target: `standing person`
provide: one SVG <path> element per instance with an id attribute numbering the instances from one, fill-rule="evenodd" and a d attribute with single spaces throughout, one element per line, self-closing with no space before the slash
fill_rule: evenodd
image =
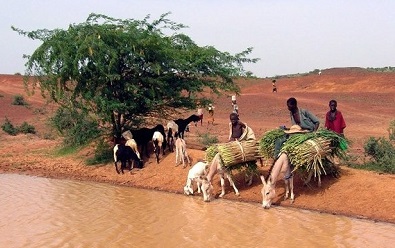
<path id="1" fill-rule="evenodd" d="M 287 105 L 288 109 L 290 112 L 290 116 L 292 125 L 299 125 L 302 129 L 307 130 L 311 132 L 316 131 L 318 128 L 320 123 L 318 118 L 308 110 L 300 108 L 298 108 L 296 99 L 292 97 L 287 100 Z"/>
<path id="2" fill-rule="evenodd" d="M 233 108 L 232 112 L 237 114 L 238 115 L 239 115 L 238 111 L 238 107 L 236 99 L 236 97 L 234 94 L 232 97 L 232 108 Z"/>
<path id="3" fill-rule="evenodd" d="M 212 125 L 214 122 L 214 106 L 211 104 L 209 104 L 208 109 L 209 118 L 208 119 L 208 124 L 210 124 L 210 121 Z"/>
<path id="4" fill-rule="evenodd" d="M 272 84 L 273 90 L 272 88 L 272 93 L 276 92 L 277 94 L 276 80 L 274 80 L 276 79 L 272 80 Z"/>
<path id="5" fill-rule="evenodd" d="M 242 122 L 239 120 L 239 116 L 235 113 L 231 113 L 230 115 L 229 132 L 229 141 L 235 141 L 239 139 L 242 135 L 247 126 Z"/>
<path id="6" fill-rule="evenodd" d="M 197 115 L 199 116 L 201 125 L 202 127 L 203 117 L 203 108 L 201 107 L 200 106 L 197 110 Z M 196 121 L 195 126 L 197 126 L 197 122 Z"/>
<path id="7" fill-rule="evenodd" d="M 344 137 L 344 129 L 346 126 L 346 124 L 342 114 L 338 109 L 337 111 L 337 101 L 335 100 L 330 100 L 329 102 L 329 106 L 330 110 L 326 113 L 325 127 L 329 130 L 333 131 Z"/>

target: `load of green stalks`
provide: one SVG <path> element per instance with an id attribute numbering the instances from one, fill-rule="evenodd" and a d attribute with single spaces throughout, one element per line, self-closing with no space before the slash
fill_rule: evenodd
<path id="1" fill-rule="evenodd" d="M 266 132 L 263 137 L 259 140 L 259 152 L 261 156 L 267 160 L 269 159 L 274 158 L 275 148 L 275 144 L 276 140 L 285 136 L 285 134 L 283 130 L 279 128 L 278 129 L 274 129 Z"/>
<path id="2" fill-rule="evenodd" d="M 320 129 L 315 132 L 292 134 L 290 136 L 283 145 L 280 152 L 285 152 L 288 156 L 292 165 L 294 166 L 294 171 L 299 170 L 308 173 L 313 173 L 315 177 L 321 178 L 322 173 L 326 175 L 330 173 L 338 177 L 338 168 L 333 163 L 335 157 L 344 158 L 348 145 L 346 139 L 332 131 L 325 129 Z M 285 134 L 281 129 L 267 132 L 260 141 L 260 153 L 267 158 L 273 157 L 275 143 L 278 138 L 282 138 Z"/>
<path id="3" fill-rule="evenodd" d="M 207 148 L 206 153 L 206 161 L 211 162 L 215 155 L 219 152 L 220 156 L 222 165 L 228 170 L 240 169 L 246 169 L 250 173 L 254 173 L 257 171 L 256 160 L 260 157 L 259 152 L 259 146 L 256 140 L 252 140 L 248 141 L 234 141 L 226 143 L 222 143 L 213 145 Z"/>

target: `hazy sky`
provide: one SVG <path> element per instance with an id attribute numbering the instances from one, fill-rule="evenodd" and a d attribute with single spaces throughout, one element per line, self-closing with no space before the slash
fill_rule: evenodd
<path id="1" fill-rule="evenodd" d="M 370 1 L 366 0 L 203 0 L 143 0 L 139 1 L 131 0 L 66 0 L 0 0 L 2 2 L 0 12 L 0 73 L 12 74 L 25 71 L 23 54 L 31 54 L 41 44 L 11 30 L 12 25 L 26 31 L 41 29 L 67 28 L 69 24 L 84 22 L 90 13 L 104 14 L 111 17 L 123 19 L 131 18 L 140 20 L 150 13 L 152 20 L 167 12 L 172 12 L 168 19 L 190 26 L 182 31 L 188 35 L 200 46 L 211 45 L 222 51 L 227 51 L 233 54 L 240 52 L 249 47 L 255 48 L 251 56 L 262 59 L 255 64 L 244 65 L 246 69 L 250 70 L 257 76 L 262 77 L 306 72 L 316 69 L 324 69 L 336 67 L 374 67 L 395 66 L 395 0 Z"/>

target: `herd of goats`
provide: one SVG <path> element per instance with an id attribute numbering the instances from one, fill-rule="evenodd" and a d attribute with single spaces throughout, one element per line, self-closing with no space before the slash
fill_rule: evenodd
<path id="1" fill-rule="evenodd" d="M 197 115 L 192 115 L 186 119 L 179 119 L 168 122 L 166 127 L 167 135 L 166 135 L 164 126 L 160 124 L 152 128 L 143 128 L 135 130 L 126 130 L 122 135 L 125 142 L 117 142 L 113 148 L 115 167 L 117 174 L 124 173 L 124 169 L 129 168 L 143 168 L 143 163 L 142 154 L 149 158 L 148 147 L 148 143 L 152 142 L 157 163 L 159 163 L 160 151 L 164 156 L 166 147 L 173 153 L 175 146 L 176 156 L 176 165 L 182 162 L 184 168 L 186 167 L 185 158 L 190 165 L 190 161 L 186 149 L 186 144 L 184 140 L 184 133 L 191 122 L 199 122 L 201 118 Z M 225 196 L 225 179 L 227 179 L 234 190 L 236 195 L 240 195 L 229 171 L 224 168 L 218 153 L 209 164 L 201 161 L 197 162 L 188 172 L 186 184 L 184 187 L 184 194 L 189 195 L 194 195 L 193 183 L 196 182 L 197 186 L 197 191 L 203 195 L 203 200 L 207 202 L 211 201 L 213 194 L 212 179 L 216 173 L 220 176 L 221 190 L 219 197 Z M 287 178 L 283 177 L 291 173 L 290 163 L 288 158 L 284 153 L 276 162 L 270 170 L 270 174 L 266 180 L 261 174 L 260 178 L 263 184 L 262 192 L 263 198 L 263 208 L 270 208 L 272 201 L 275 196 L 275 186 L 277 181 L 281 180 L 285 180 L 285 199 L 290 198 L 292 204 L 294 200 L 293 185 L 293 177 Z M 246 179 L 246 183 L 252 184 L 252 174 L 250 179 Z M 141 148 L 141 154 L 138 150 L 139 145 Z M 119 169 L 118 165 L 119 161 L 121 165 Z"/>

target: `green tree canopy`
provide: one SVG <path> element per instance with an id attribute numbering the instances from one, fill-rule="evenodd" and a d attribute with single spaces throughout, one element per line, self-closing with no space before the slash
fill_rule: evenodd
<path id="1" fill-rule="evenodd" d="M 37 81 L 26 80 L 25 84 L 33 93 L 38 84 L 43 96 L 65 107 L 94 116 L 104 124 L 111 124 L 116 135 L 120 133 L 124 125 L 132 126 L 138 124 L 146 117 L 164 117 L 176 109 L 191 109 L 196 107 L 197 102 L 205 104 L 211 101 L 201 93 L 205 88 L 217 94 L 225 92 L 239 92 L 239 88 L 233 79 L 238 76 L 252 75 L 243 69 L 243 63 L 254 63 L 259 59 L 246 57 L 253 51 L 251 47 L 235 55 L 219 51 L 212 46 L 200 47 L 188 36 L 179 31 L 187 26 L 166 19 L 170 13 L 162 14 L 159 19 L 149 22 L 149 15 L 142 20 L 127 19 L 123 20 L 92 13 L 84 23 L 69 25 L 68 30 L 56 29 L 52 30 L 42 29 L 27 32 L 14 27 L 11 28 L 20 34 L 43 43 L 28 57 L 26 74 L 30 79 L 32 75 Z"/>

